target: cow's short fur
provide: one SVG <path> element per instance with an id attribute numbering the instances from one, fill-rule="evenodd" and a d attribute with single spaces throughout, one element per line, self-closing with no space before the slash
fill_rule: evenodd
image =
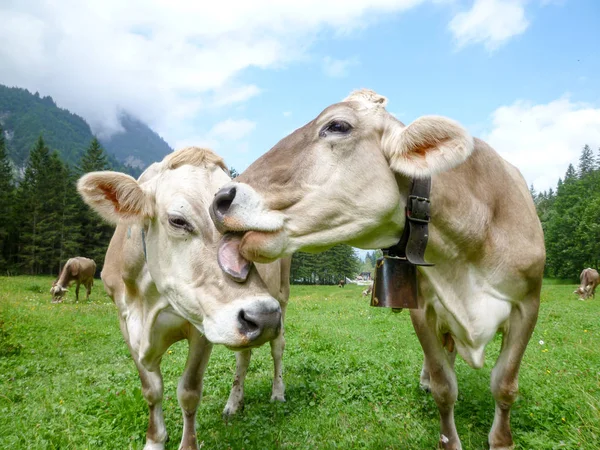
<path id="1" fill-rule="evenodd" d="M 230 346 L 244 344 L 243 337 L 238 336 L 224 314 L 238 303 L 242 309 L 232 311 L 234 322 L 253 305 L 275 304 L 281 312 L 281 323 L 270 343 L 274 366 L 272 400 L 285 401 L 281 362 L 285 344 L 283 322 L 289 291 L 290 258 L 271 264 L 255 264 L 246 284 L 235 283 L 222 273 L 216 261 L 217 234 L 206 209 L 219 186 L 229 180 L 224 163 L 218 156 L 207 150 L 191 147 L 170 154 L 163 162 L 153 164 L 136 180 L 126 175 L 112 172 L 98 172 L 87 175 L 78 182 L 78 189 L 88 204 L 117 226 L 108 248 L 101 276 L 106 291 L 117 307 L 121 332 L 137 367 L 149 413 L 145 450 L 163 450 L 167 434 L 162 408 L 163 382 L 160 366 L 162 356 L 173 343 L 186 339 L 189 344 L 187 363 L 177 388 L 177 395 L 183 414 L 183 435 L 179 449 L 198 449 L 198 441 L 195 425 L 196 411 L 202 395 L 203 375 L 215 340 Z M 244 384 L 253 345 L 249 344 L 236 353 L 236 376 L 223 415 L 229 416 L 242 409 Z M 187 220 L 186 227 L 174 227 L 170 222 L 174 216 L 178 221 Z M 230 302 L 232 297 L 243 296 L 239 302 Z"/>
<path id="2" fill-rule="evenodd" d="M 574 292 L 574 294 L 577 294 L 581 300 L 585 300 L 591 297 L 595 297 L 595 292 L 596 288 L 600 283 L 600 276 L 598 272 L 594 269 L 590 268 L 586 268 L 581 272 L 580 277 L 580 285 Z"/>
<path id="3" fill-rule="evenodd" d="M 519 171 L 483 141 L 474 138 L 458 123 L 445 117 L 423 116 L 406 126 L 386 111 L 387 98 L 369 90 L 361 90 L 353 93 L 343 101 L 329 106 L 311 121 L 281 140 L 215 197 L 211 215 L 219 231 L 244 233 L 239 248 L 241 254 L 256 261 L 266 262 L 300 251 L 319 252 L 342 243 L 365 249 L 387 248 L 397 243 L 406 224 L 405 211 L 412 178 L 432 177 L 430 240 L 424 258 L 436 265 L 418 268 L 419 308 L 410 310 L 411 319 L 424 352 L 421 386 L 431 391 L 440 412 L 440 446 L 445 449 L 460 449 L 461 444 L 454 422 L 454 406 L 459 392 L 453 363 L 457 352 L 473 368 L 483 367 L 486 346 L 498 332 L 504 334 L 501 350 L 491 375 L 491 392 L 497 404 L 488 443 L 493 450 L 508 449 L 514 446 L 509 419 L 511 406 L 517 397 L 520 364 L 537 319 L 545 256 L 543 233 L 528 187 Z M 234 193 L 224 202 L 224 192 Z"/>
<path id="4" fill-rule="evenodd" d="M 96 270 L 96 263 L 91 259 L 83 257 L 75 257 L 69 259 L 64 266 L 57 280 L 53 282 L 50 292 L 52 293 L 52 302 L 60 302 L 70 286 L 76 282 L 76 301 L 79 301 L 79 293 L 80 285 L 83 284 L 86 289 L 86 300 L 89 300 L 94 279 L 94 275 Z"/>

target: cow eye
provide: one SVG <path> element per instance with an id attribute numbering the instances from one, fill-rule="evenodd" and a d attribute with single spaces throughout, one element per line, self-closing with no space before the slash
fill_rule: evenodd
<path id="1" fill-rule="evenodd" d="M 169 215 L 168 217 L 168 221 L 171 226 L 175 228 L 184 230 L 189 232 L 193 231 L 193 228 L 191 224 L 181 216 Z"/>
<path id="2" fill-rule="evenodd" d="M 343 134 L 347 133 L 353 128 L 348 122 L 339 120 L 334 120 L 325 126 L 322 130 L 321 135 L 325 135 L 326 133 L 330 133 Z"/>

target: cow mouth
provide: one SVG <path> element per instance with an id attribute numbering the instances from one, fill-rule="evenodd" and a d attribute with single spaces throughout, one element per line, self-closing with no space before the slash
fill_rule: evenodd
<path id="1" fill-rule="evenodd" d="M 218 250 L 218 259 L 219 265 L 224 272 L 237 282 L 244 282 L 247 278 L 253 262 L 262 263 L 269 263 L 274 261 L 283 255 L 286 241 L 285 235 L 282 230 L 273 232 L 269 231 L 248 230 L 244 232 L 226 232 L 220 240 Z"/>

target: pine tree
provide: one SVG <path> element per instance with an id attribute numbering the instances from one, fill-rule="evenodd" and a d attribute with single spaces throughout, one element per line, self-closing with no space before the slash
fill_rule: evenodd
<path id="1" fill-rule="evenodd" d="M 41 135 L 31 152 L 24 176 L 17 193 L 18 199 L 17 206 L 19 221 L 19 253 L 21 265 L 31 274 L 44 273 L 56 273 L 60 264 L 60 240 L 61 220 L 63 213 L 63 202 L 64 182 L 67 177 L 66 171 L 56 152 L 51 154 Z"/>
<path id="2" fill-rule="evenodd" d="M 594 170 L 596 166 L 596 162 L 595 162 L 593 153 L 591 149 L 588 145 L 585 145 L 582 150 L 582 152 L 579 159 L 578 174 L 580 178 L 583 178 Z"/>
<path id="3" fill-rule="evenodd" d="M 13 221 L 14 215 L 13 210 L 15 201 L 14 196 L 14 183 L 12 169 L 11 165 L 9 161 L 5 145 L 4 132 L 0 126 L 0 270 L 3 272 L 7 270 L 13 252 L 11 235 L 13 230 Z"/>
<path id="4" fill-rule="evenodd" d="M 78 232 L 80 236 L 80 240 L 79 251 L 80 255 L 93 259 L 96 263 L 99 272 L 103 266 L 106 251 L 114 230 L 113 226 L 103 221 L 95 212 L 85 205 L 79 196 L 75 196 L 70 202 L 74 204 L 75 209 L 78 210 L 80 229 Z M 95 137 L 82 157 L 78 166 L 78 171 L 80 175 L 91 172 L 108 170 L 111 168 L 106 154 L 97 139 Z"/>
<path id="5" fill-rule="evenodd" d="M 577 178 L 577 175 L 575 170 L 572 164 L 569 164 L 568 168 L 565 174 L 565 177 L 563 183 L 567 183 L 573 181 Z"/>
<path id="6" fill-rule="evenodd" d="M 81 158 L 78 167 L 78 171 L 82 174 L 97 171 L 109 170 L 111 168 L 107 156 L 96 137 L 95 136 L 86 151 Z"/>

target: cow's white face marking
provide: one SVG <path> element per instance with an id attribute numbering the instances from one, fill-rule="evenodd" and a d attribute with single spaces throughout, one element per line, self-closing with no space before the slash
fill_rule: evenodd
<path id="1" fill-rule="evenodd" d="M 128 220 L 143 224 L 145 230 L 146 262 L 150 274 L 163 303 L 153 306 L 148 315 L 155 318 L 160 310 L 170 306 L 204 333 L 211 342 L 224 344 L 235 349 L 259 345 L 278 335 L 280 324 L 280 305 L 268 292 L 266 287 L 253 268 L 246 284 L 241 285 L 228 278 L 219 268 L 216 257 L 219 234 L 211 222 L 208 209 L 216 191 L 230 179 L 218 164 L 200 165 L 183 164 L 169 169 L 154 168 L 150 176 L 142 175 L 140 184 L 127 175 L 111 172 L 99 172 L 86 175 L 79 181 L 79 190 L 86 201 L 106 218 L 113 221 Z M 254 326 L 260 330 L 255 333 Z"/>

